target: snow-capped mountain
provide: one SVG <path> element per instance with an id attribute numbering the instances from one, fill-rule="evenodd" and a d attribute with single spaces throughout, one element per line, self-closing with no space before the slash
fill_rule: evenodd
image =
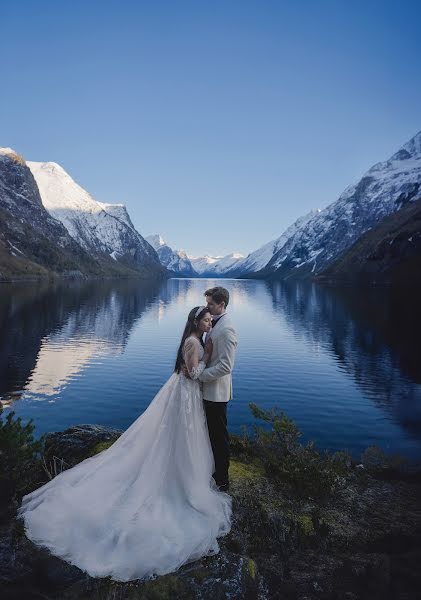
<path id="1" fill-rule="evenodd" d="M 308 278 L 321 273 L 367 231 L 373 227 L 388 215 L 402 208 L 405 203 L 416 200 L 420 197 L 421 181 L 421 131 L 387 160 L 378 163 L 371 167 L 358 182 L 349 186 L 337 200 L 302 223 L 274 254 L 265 267 L 258 272 L 257 276 L 265 277 L 272 276 L 282 279 Z"/>
<path id="2" fill-rule="evenodd" d="M 157 254 L 151 246 L 135 229 L 123 204 L 107 204 L 96 201 L 86 190 L 76 183 L 66 171 L 59 165 L 53 162 L 27 162 L 37 183 L 43 204 L 50 214 L 64 225 L 72 238 L 85 249 L 96 255 L 105 254 L 118 262 L 135 269 L 154 271 L 162 270 Z"/>
<path id="3" fill-rule="evenodd" d="M 214 257 L 208 255 L 204 255 L 206 256 L 200 257 L 190 256 L 189 258 L 198 276 L 205 276 L 209 272 L 213 270 L 215 264 L 216 264 L 224 257 L 220 256 Z"/>
<path id="4" fill-rule="evenodd" d="M 24 159 L 11 148 L 0 148 L 0 279 L 10 279 L 22 277 L 43 277 L 53 274 L 69 275 L 73 276 L 85 274 L 101 274 L 101 268 L 81 246 L 74 241 L 63 225 L 49 214 L 43 205 L 36 182 Z"/>
<path id="5" fill-rule="evenodd" d="M 293 235 L 321 210 L 317 209 L 310 212 L 306 215 L 296 220 L 292 225 L 288 227 L 280 237 L 266 244 L 243 259 L 236 262 L 229 271 L 230 276 L 234 276 L 238 275 L 245 276 L 249 273 L 254 273 L 264 268 L 272 258 L 286 243 Z"/>
<path id="6" fill-rule="evenodd" d="M 225 256 L 212 256 L 206 255 L 202 257 L 189 257 L 195 270 L 200 277 L 224 277 L 227 273 L 233 269 L 237 262 L 243 259 L 243 255 L 236 253 L 232 253 Z"/>
<path id="7" fill-rule="evenodd" d="M 230 254 L 223 257 L 218 257 L 215 262 L 212 263 L 212 267 L 210 273 L 216 276 L 224 276 L 233 269 L 235 268 L 238 263 L 244 259 L 244 255 L 235 252 Z"/>
<path id="8" fill-rule="evenodd" d="M 126 207 L 124 204 L 112 204 L 104 203 L 97 201 L 98 205 L 106 212 L 124 223 L 132 229 L 136 229 L 135 228 L 131 220 Z"/>
<path id="9" fill-rule="evenodd" d="M 167 244 L 159 234 L 154 234 L 145 238 L 156 251 L 160 260 L 161 264 L 171 271 L 179 275 L 190 277 L 193 277 L 197 275 L 185 251 L 183 250 L 174 250 L 169 246 Z"/>
<path id="10" fill-rule="evenodd" d="M 232 269 L 238 262 L 244 258 L 240 253 L 233 253 L 226 256 L 217 256 L 215 257 L 207 255 L 199 257 L 188 256 L 184 250 L 172 250 L 158 233 L 145 238 L 154 247 L 158 254 L 162 265 L 168 269 L 180 275 L 191 277 L 222 277 Z"/>

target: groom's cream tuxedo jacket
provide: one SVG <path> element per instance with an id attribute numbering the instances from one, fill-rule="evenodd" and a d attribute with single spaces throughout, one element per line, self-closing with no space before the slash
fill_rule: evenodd
<path id="1" fill-rule="evenodd" d="M 213 343 L 213 349 L 211 358 L 207 366 L 199 377 L 199 380 L 203 382 L 203 399 L 218 402 L 228 402 L 232 397 L 232 377 L 231 373 L 234 365 L 235 356 L 237 345 L 237 339 L 235 330 L 229 317 L 226 313 L 219 318 L 215 326 L 209 334 Z"/>

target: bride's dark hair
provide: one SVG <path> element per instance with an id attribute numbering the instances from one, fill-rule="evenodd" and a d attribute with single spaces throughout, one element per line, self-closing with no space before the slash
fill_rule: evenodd
<path id="1" fill-rule="evenodd" d="M 186 339 L 193 333 L 197 330 L 198 323 L 209 310 L 207 306 L 202 309 L 196 317 L 196 312 L 199 310 L 200 306 L 196 306 L 190 311 L 181 340 L 178 351 L 174 371 L 180 374 L 181 368 L 184 364 L 182 353 L 183 346 Z M 204 345 L 203 340 L 199 339 L 203 347 Z"/>

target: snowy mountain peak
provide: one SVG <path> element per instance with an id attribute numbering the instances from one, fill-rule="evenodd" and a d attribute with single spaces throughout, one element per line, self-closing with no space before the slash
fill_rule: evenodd
<path id="1" fill-rule="evenodd" d="M 213 256 L 209 255 L 199 256 L 190 256 L 184 249 L 176 250 L 171 249 L 159 234 L 155 234 L 147 237 L 146 239 L 154 248 L 157 252 L 162 265 L 174 272 L 180 275 L 193 277 L 198 276 L 215 276 L 220 277 L 230 270 L 236 263 L 244 258 L 242 254 L 234 252 L 226 256 Z"/>
<path id="2" fill-rule="evenodd" d="M 104 254 L 127 265 L 136 269 L 145 267 L 160 270 L 158 258 L 154 250 L 135 229 L 124 205 L 120 204 L 109 204 L 98 202 L 82 187 L 57 163 L 28 161 L 27 164 L 38 186 L 43 205 L 52 216 L 63 224 L 72 238 L 78 242 L 84 249 L 94 253 Z"/>
<path id="3" fill-rule="evenodd" d="M 409 153 L 412 158 L 417 158 L 421 157 L 421 129 L 418 133 L 405 144 L 402 146 L 401 150 L 405 150 Z"/>
<path id="4" fill-rule="evenodd" d="M 15 155 L 17 154 L 12 148 L 8 147 L 0 147 L 0 154 L 5 155 Z"/>
<path id="5" fill-rule="evenodd" d="M 62 166 L 58 163 L 50 161 L 48 162 L 32 161 L 28 161 L 28 166 L 32 165 L 31 170 L 33 166 L 34 169 L 42 170 L 50 174 L 55 174 L 67 179 L 72 179 Z"/>
<path id="6" fill-rule="evenodd" d="M 212 264 L 217 261 L 224 257 L 220 256 L 213 256 L 205 254 L 204 256 L 196 256 L 188 255 L 189 259 L 192 260 L 203 261 L 207 263 L 208 264 Z"/>
<path id="7" fill-rule="evenodd" d="M 273 248 L 273 256 L 264 267 L 264 276 L 275 276 L 281 279 L 308 278 L 323 272 L 339 256 L 350 248 L 359 238 L 383 219 L 401 208 L 407 203 L 420 199 L 421 185 L 421 132 L 418 132 L 390 158 L 377 163 L 370 168 L 359 181 L 347 187 L 338 199 L 300 225 L 279 248 Z"/>
<path id="8" fill-rule="evenodd" d="M 178 275 L 187 276 L 195 276 L 196 274 L 188 257 L 184 250 L 174 250 L 168 246 L 162 237 L 158 233 L 145 237 L 148 242 L 156 251 L 160 260 L 161 264 Z"/>
<path id="9" fill-rule="evenodd" d="M 154 249 L 157 250 L 162 247 L 167 245 L 164 239 L 158 234 L 153 234 L 145 237 L 149 244 L 151 244 Z"/>
<path id="10" fill-rule="evenodd" d="M 216 276 L 221 277 L 233 268 L 236 263 L 243 259 L 243 255 L 235 252 L 225 256 L 212 256 L 206 255 L 202 257 L 190 257 L 191 262 L 196 272 L 201 276 Z"/>

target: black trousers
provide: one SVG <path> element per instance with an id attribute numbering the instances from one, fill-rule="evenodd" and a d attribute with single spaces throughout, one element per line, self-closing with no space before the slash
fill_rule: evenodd
<path id="1" fill-rule="evenodd" d="M 213 476 L 218 485 L 228 483 L 228 474 L 230 454 L 229 447 L 229 436 L 227 428 L 227 402 L 216 402 L 210 401 L 203 399 L 211 445 L 214 457 L 215 469 Z"/>

